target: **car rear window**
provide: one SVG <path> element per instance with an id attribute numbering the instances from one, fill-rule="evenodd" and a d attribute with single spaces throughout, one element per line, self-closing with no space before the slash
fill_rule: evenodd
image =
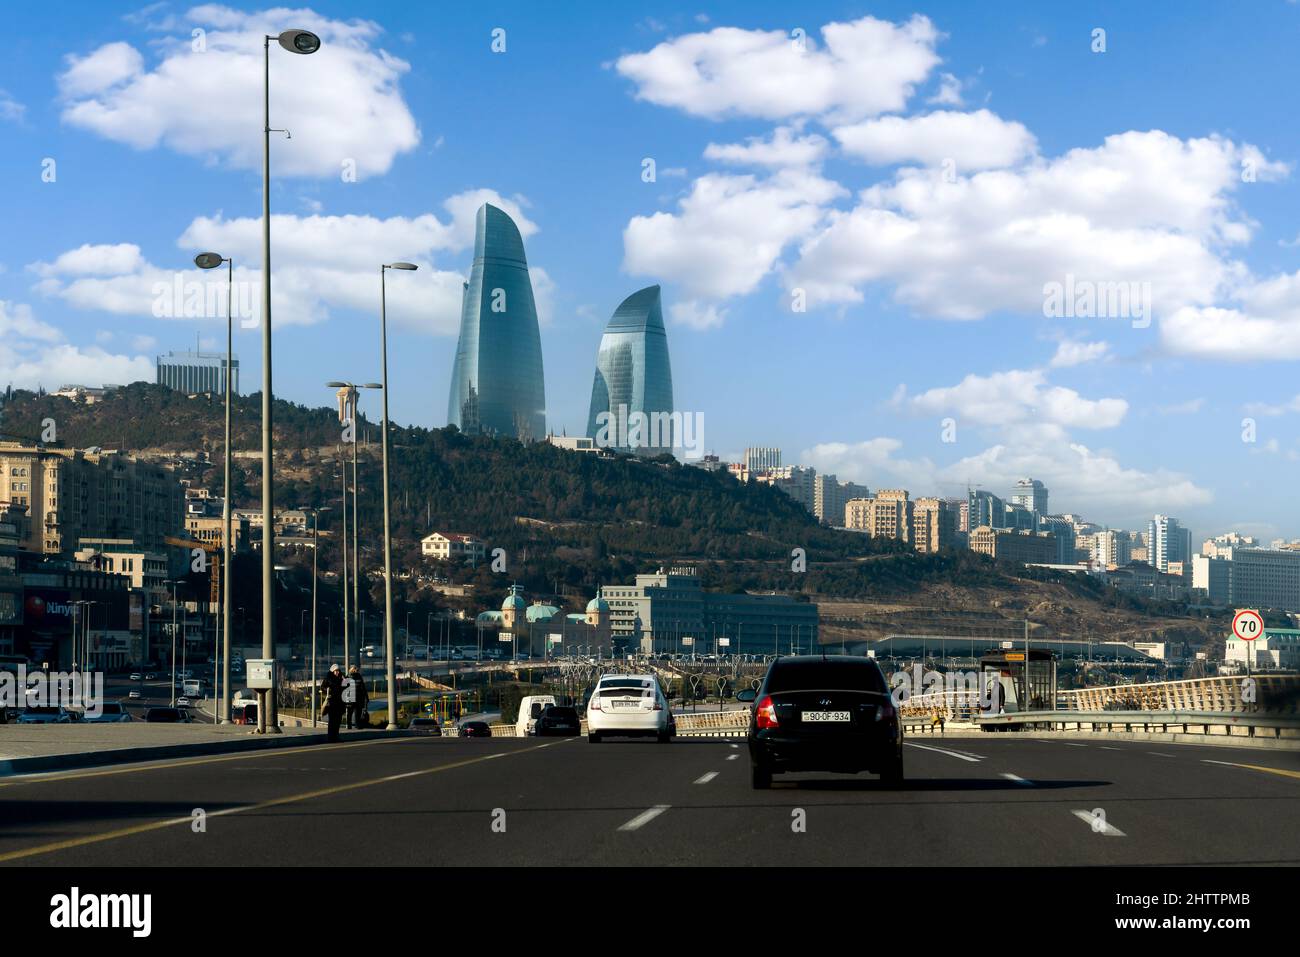
<path id="1" fill-rule="evenodd" d="M 815 661 L 778 663 L 773 666 L 767 682 L 766 692 L 771 693 L 808 690 L 848 690 L 886 693 L 887 688 L 884 678 L 877 665 L 867 659 L 860 663 L 854 662 Z"/>
<path id="2" fill-rule="evenodd" d="M 654 687 L 654 682 L 649 679 L 617 679 L 600 682 L 600 689 L 602 692 L 610 689 L 650 689 Z"/>

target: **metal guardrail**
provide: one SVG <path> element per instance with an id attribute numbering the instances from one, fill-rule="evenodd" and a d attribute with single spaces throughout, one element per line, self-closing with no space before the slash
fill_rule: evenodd
<path id="1" fill-rule="evenodd" d="M 1256 713 L 1193 711 L 1133 711 L 1031 711 L 978 717 L 975 722 L 981 729 L 1004 727 L 1031 727 L 1055 730 L 1073 730 L 1111 731 L 1190 734 L 1192 728 L 1200 728 L 1202 734 L 1209 736 L 1214 728 L 1223 728 L 1222 736 L 1234 735 L 1256 737 L 1257 730 L 1272 731 L 1272 738 L 1300 738 L 1300 717 Z"/>
<path id="2" fill-rule="evenodd" d="M 1137 711 L 1243 712 L 1263 711 L 1295 714 L 1300 711 L 1300 674 L 1257 674 L 1250 676 L 1221 676 L 1139 684 L 1098 687 L 1058 691 L 1058 698 L 1073 710 L 1091 712 L 1114 710 Z"/>

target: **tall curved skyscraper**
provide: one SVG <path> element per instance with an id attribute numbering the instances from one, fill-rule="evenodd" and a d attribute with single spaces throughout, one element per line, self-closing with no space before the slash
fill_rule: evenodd
<path id="1" fill-rule="evenodd" d="M 588 423 L 588 436 L 611 448 L 648 454 L 671 451 L 678 423 L 673 415 L 673 392 L 671 368 L 661 304 L 660 286 L 654 285 L 631 294 L 616 309 L 603 335 L 598 352 Z"/>
<path id="2" fill-rule="evenodd" d="M 475 253 L 470 279 L 464 288 L 460 332 L 450 388 L 448 422 L 467 432 L 512 436 L 527 441 L 546 438 L 544 373 L 538 321 L 522 238 L 513 220 L 501 209 L 486 203 L 477 211 Z"/>

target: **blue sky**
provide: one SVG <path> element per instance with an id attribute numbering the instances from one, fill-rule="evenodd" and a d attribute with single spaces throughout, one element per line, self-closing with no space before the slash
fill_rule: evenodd
<path id="1" fill-rule="evenodd" d="M 430 6 L 324 3 L 292 10 L 250 6 L 65 4 L 56 18 L 35 5 L 12 10 L 0 60 L 0 210 L 10 227 L 0 235 L 0 379 L 26 387 L 150 378 L 156 352 L 223 341 L 223 318 L 158 318 L 155 284 L 178 273 L 203 246 L 234 255 L 244 289 L 256 290 L 260 204 L 260 35 L 297 25 L 321 33 L 326 47 L 310 58 L 272 50 L 272 122 L 294 133 L 273 142 L 277 395 L 325 405 L 327 378 L 378 378 L 377 264 L 410 258 L 422 269 L 389 280 L 391 413 L 397 421 L 444 425 L 462 276 L 469 272 L 474 207 L 490 198 L 519 218 L 540 304 L 550 427 L 575 433 L 585 425 L 595 350 L 608 315 L 627 294 L 654 281 L 663 284 L 678 407 L 703 417 L 705 446 L 729 459 L 754 444 L 871 486 L 956 495 L 969 483 L 1003 492 L 1022 474 L 1047 482 L 1053 509 L 1136 529 L 1156 510 L 1181 517 L 1199 539 L 1234 527 L 1267 538 L 1300 536 L 1293 491 L 1300 454 L 1300 258 L 1292 43 L 1300 7 L 1280 0 L 1229 12 L 1208 4 L 1073 4 L 1064 9 L 947 3 L 657 4 L 653 15 L 610 4 Z M 1147 283 L 1155 319 L 1044 316 L 1044 287 L 1070 276 L 1086 283 Z M 236 331 L 246 392 L 260 381 L 258 329 Z M 505 52 L 492 52 L 495 28 L 505 30 Z"/>

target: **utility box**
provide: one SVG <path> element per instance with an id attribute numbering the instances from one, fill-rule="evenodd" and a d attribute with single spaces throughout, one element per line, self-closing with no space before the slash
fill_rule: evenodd
<path id="1" fill-rule="evenodd" d="M 276 662 L 272 659 L 249 659 L 245 661 L 246 673 L 246 684 L 249 689 L 256 690 L 269 690 L 275 687 L 275 668 Z"/>

